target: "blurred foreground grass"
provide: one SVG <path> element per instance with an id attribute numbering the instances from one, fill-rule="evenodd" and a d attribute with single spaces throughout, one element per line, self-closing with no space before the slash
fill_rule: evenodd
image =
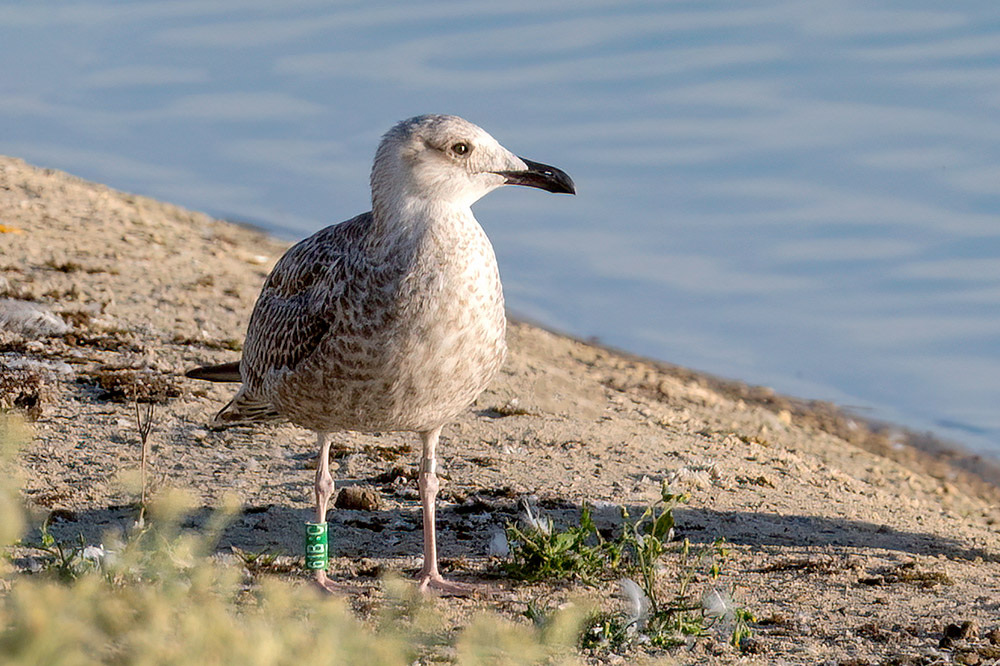
<path id="1" fill-rule="evenodd" d="M 569 611 L 542 627 L 514 623 L 492 614 L 482 615 L 457 632 L 446 626 L 431 604 L 416 597 L 414 585 L 388 583 L 382 609 L 370 623 L 358 620 L 342 600 L 324 598 L 305 585 L 270 577 L 248 587 L 239 568 L 223 566 L 210 558 L 216 537 L 227 518 L 223 509 L 212 528 L 197 536 L 179 529 L 180 520 L 191 501 L 180 493 L 166 492 L 151 503 L 148 522 L 116 543 L 109 543 L 78 561 L 68 576 L 45 570 L 34 574 L 21 573 L 10 563 L 15 544 L 26 529 L 18 493 L 16 447 L 28 441 L 30 433 L 20 420 L 0 414 L 0 621 L 0 662 L 6 666 L 95 664 L 255 665 L 456 663 L 462 665 L 579 664 L 575 646 L 583 614 Z"/>

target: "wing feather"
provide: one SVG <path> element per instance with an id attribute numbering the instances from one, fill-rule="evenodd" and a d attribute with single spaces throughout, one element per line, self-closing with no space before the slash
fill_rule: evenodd
<path id="1" fill-rule="evenodd" d="M 315 352 L 320 343 L 336 325 L 336 314 L 345 309 L 345 299 L 350 299 L 358 280 L 358 266 L 367 260 L 362 254 L 361 237 L 371 222 L 371 213 L 366 213 L 343 223 L 327 227 L 292 247 L 279 261 L 265 283 L 252 313 L 245 342 L 241 369 L 247 393 L 259 393 L 269 372 L 287 369 L 293 371 L 305 359 Z"/>

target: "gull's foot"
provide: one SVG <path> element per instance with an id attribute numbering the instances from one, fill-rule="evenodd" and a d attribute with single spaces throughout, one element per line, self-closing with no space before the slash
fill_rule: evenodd
<path id="1" fill-rule="evenodd" d="M 443 596 L 469 596 L 477 594 L 481 591 L 478 587 L 470 584 L 460 583 L 444 579 L 439 573 L 422 573 L 418 575 L 418 588 L 421 593 L 425 595 L 430 595 L 432 590 Z"/>
<path id="2" fill-rule="evenodd" d="M 330 580 L 327 576 L 325 571 L 316 571 L 313 577 L 313 583 L 322 593 L 337 596 L 345 596 L 361 594 L 366 591 L 364 587 L 347 583 L 343 583 Z"/>

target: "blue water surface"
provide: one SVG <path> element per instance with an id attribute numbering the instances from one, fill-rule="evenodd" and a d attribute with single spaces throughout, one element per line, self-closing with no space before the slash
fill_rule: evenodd
<path id="1" fill-rule="evenodd" d="M 264 226 L 291 240 L 368 209 L 367 175 L 377 139 L 394 121 L 424 112 L 455 113 L 478 123 L 516 153 L 565 168 L 579 184 L 575 199 L 513 188 L 486 197 L 475 210 L 496 245 L 511 310 L 550 326 L 679 364 L 813 398 L 826 399 L 1000 456 L 1000 5 L 994 1 L 950 3 L 924 1 L 668 2 L 375 2 L 153 0 L 146 2 L 5 3 L 0 11 L 0 151 L 124 189 Z"/>

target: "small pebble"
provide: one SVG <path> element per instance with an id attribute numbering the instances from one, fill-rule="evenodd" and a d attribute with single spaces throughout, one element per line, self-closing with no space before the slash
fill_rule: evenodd
<path id="1" fill-rule="evenodd" d="M 964 651 L 956 654 L 954 658 L 955 663 L 970 666 L 976 666 L 982 663 L 981 656 L 975 651 Z"/>
<path id="2" fill-rule="evenodd" d="M 740 651 L 745 654 L 762 654 L 767 651 L 766 647 L 762 641 L 758 638 L 751 636 L 741 639 L 739 647 Z"/>
<path id="3" fill-rule="evenodd" d="M 381 498 L 378 492 L 370 488 L 366 488 L 358 486 L 348 486 L 341 489 L 337 496 L 335 503 L 336 508 L 352 510 L 376 511 L 381 508 Z"/>
<path id="4" fill-rule="evenodd" d="M 978 627 L 974 621 L 965 621 L 960 624 L 954 623 L 949 624 L 945 627 L 944 632 L 945 637 L 953 639 L 962 639 L 973 638 L 978 635 Z"/>

